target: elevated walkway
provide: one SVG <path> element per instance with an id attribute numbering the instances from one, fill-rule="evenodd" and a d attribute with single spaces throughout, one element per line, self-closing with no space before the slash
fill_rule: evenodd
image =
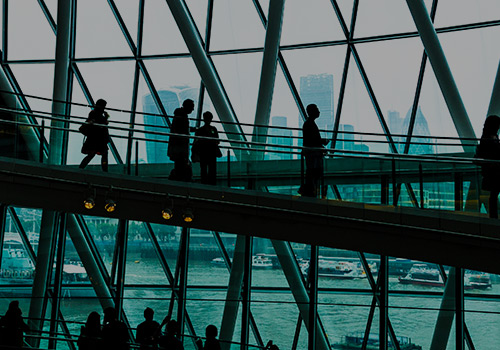
<path id="1" fill-rule="evenodd" d="M 491 219 L 479 214 L 375 205 L 283 195 L 205 185 L 82 170 L 69 167 L 54 166 L 0 157 L 0 202 L 9 205 L 48 209 L 85 215 L 117 218 L 195 228 L 324 246 L 420 260 L 500 274 L 498 259 L 500 255 L 500 221 Z M 89 184 L 96 190 L 96 208 L 89 210 L 84 208 L 83 201 L 88 192 Z M 174 215 L 171 220 L 164 220 L 160 214 L 167 201 L 167 193 L 172 198 Z M 109 214 L 103 209 L 106 196 L 111 197 L 117 204 L 117 210 Z M 189 207 L 194 213 L 194 219 L 190 224 L 182 221 L 182 211 Z"/>

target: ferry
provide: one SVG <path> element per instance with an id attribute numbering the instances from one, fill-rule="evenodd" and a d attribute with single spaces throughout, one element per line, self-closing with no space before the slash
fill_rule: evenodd
<path id="1" fill-rule="evenodd" d="M 437 269 L 425 264 L 414 264 L 407 275 L 403 277 L 399 276 L 399 282 L 403 284 L 409 284 L 436 287 L 444 287 L 444 283 L 440 273 Z M 466 270 L 464 274 L 464 289 L 466 290 L 479 289 L 484 290 L 492 287 L 491 279 L 489 274 L 470 270 Z"/>
<path id="2" fill-rule="evenodd" d="M 364 338 L 364 333 L 362 332 L 348 334 L 342 337 L 339 343 L 332 344 L 333 349 L 344 349 L 348 350 L 355 349 L 362 349 L 363 342 Z M 404 350 L 421 350 L 422 347 L 411 342 L 411 338 L 403 336 L 397 336 L 397 341 L 399 345 L 399 349 Z M 379 338 L 379 334 L 369 334 L 366 347 L 367 350 L 378 350 L 380 346 Z M 396 349 L 391 339 L 389 337 L 388 342 L 388 349 Z"/>
<path id="3" fill-rule="evenodd" d="M 259 254 L 252 256 L 252 267 L 255 269 L 272 269 L 274 266 L 272 261 L 270 258 L 260 254 Z M 215 265 L 216 266 L 225 267 L 225 263 L 223 259 L 223 258 L 218 257 L 211 260 L 211 264 Z"/>

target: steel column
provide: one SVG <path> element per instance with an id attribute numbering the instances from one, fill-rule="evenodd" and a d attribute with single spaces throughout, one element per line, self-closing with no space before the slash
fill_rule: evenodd
<path id="1" fill-rule="evenodd" d="M 452 74 L 431 19 L 428 13 L 423 0 L 407 0 L 408 6 L 431 64 L 451 116 L 458 134 L 462 138 L 476 138 L 475 133 L 471 124 Z M 476 143 L 471 140 L 461 140 L 464 151 L 472 151 L 472 146 Z"/>
<path id="2" fill-rule="evenodd" d="M 380 255 L 380 267 L 378 272 L 379 288 L 379 314 L 380 318 L 379 329 L 379 338 L 380 350 L 386 350 L 388 346 L 388 280 L 388 257 Z"/>
<path id="3" fill-rule="evenodd" d="M 464 303 L 464 269 L 457 267 L 455 269 L 455 322 L 456 330 L 455 334 L 456 338 L 456 350 L 465 350 L 464 334 L 465 336 Z"/>
<path id="4" fill-rule="evenodd" d="M 5 233 L 6 224 L 7 216 L 7 205 L 5 204 L 0 204 L 0 249 L 1 247 L 0 251 L 0 269 L 2 268 L 3 248 Z"/>
<path id="5" fill-rule="evenodd" d="M 246 139 L 231 104 L 213 63 L 206 53 L 202 40 L 195 23 L 184 1 L 174 0 L 166 0 L 172 14 L 182 35 L 205 86 L 209 94 L 215 109 L 221 121 L 227 123 L 223 124 L 229 140 L 241 141 L 245 141 Z M 239 143 L 232 143 L 233 147 L 245 147 Z M 248 154 L 248 152 L 236 152 L 239 153 Z"/>
<path id="6" fill-rule="evenodd" d="M 42 320 L 45 315 L 46 297 L 48 283 L 50 282 L 50 274 L 53 264 L 54 250 L 54 240 L 56 224 L 56 214 L 54 211 L 44 210 L 42 217 L 37 256 L 35 272 L 35 276 L 33 281 L 32 294 L 29 311 L 30 325 L 31 330 L 36 331 L 42 330 L 43 324 Z M 38 347 L 39 339 L 32 339 L 31 346 Z"/>
<path id="7" fill-rule="evenodd" d="M 126 258 L 128 242 L 128 220 L 119 220 L 118 224 L 117 233 L 117 262 L 116 285 L 115 306 L 119 320 L 122 318 L 123 310 L 123 302 L 124 290 L 126 267 Z"/>
<path id="8" fill-rule="evenodd" d="M 53 97 L 52 114 L 56 116 L 67 118 L 65 114 L 66 110 L 66 104 L 68 101 L 68 89 L 71 48 L 71 37 L 70 33 L 71 27 L 72 6 L 73 2 L 66 0 L 58 0 L 57 20 L 56 51 L 54 74 L 54 82 Z M 68 131 L 52 129 L 50 133 L 50 141 L 49 164 L 64 164 L 62 157 L 64 145 L 63 146 L 64 133 Z M 52 120 L 50 125 L 54 128 L 63 128 L 65 123 L 59 120 Z"/>
<path id="9" fill-rule="evenodd" d="M 271 240 L 281 266 L 291 290 L 300 313 L 308 330 L 310 329 L 309 318 L 309 297 L 306 289 L 304 285 L 303 278 L 290 247 L 285 241 Z M 326 335 L 319 323 L 319 317 L 316 320 L 316 337 L 315 341 L 316 345 L 316 350 L 326 350 L 330 348 Z"/>
<path id="10" fill-rule="evenodd" d="M 243 275 L 243 281 L 241 294 L 242 304 L 241 334 L 240 343 L 240 350 L 247 350 L 249 342 L 249 323 L 250 309 L 251 297 L 252 263 L 253 241 L 253 237 L 249 236 L 245 236 L 244 264 Z"/>
<path id="11" fill-rule="evenodd" d="M 317 245 L 311 245 L 311 252 L 310 257 L 308 278 L 309 286 L 309 321 L 308 344 L 308 350 L 315 350 L 316 348 L 317 314 L 318 281 L 318 256 L 319 250 Z"/>
<path id="12" fill-rule="evenodd" d="M 67 213 L 59 213 L 59 220 L 57 230 L 57 240 L 56 267 L 54 277 L 54 283 L 52 295 L 50 326 L 50 334 L 51 338 L 48 345 L 49 349 L 57 349 L 57 333 L 59 320 L 58 317 L 60 310 L 60 305 L 63 273 L 66 238 L 66 223 Z"/>
<path id="13" fill-rule="evenodd" d="M 227 289 L 226 298 L 220 332 L 221 346 L 222 350 L 229 350 L 230 346 L 228 342 L 232 341 L 238 310 L 238 306 L 241 294 L 241 288 L 243 279 L 243 275 L 246 244 L 244 235 L 238 235 L 236 239 L 233 255 L 232 265 Z"/>
<path id="14" fill-rule="evenodd" d="M 263 56 L 256 111 L 252 141 L 264 144 L 266 143 L 272 103 L 275 81 L 278 55 L 279 51 L 282 23 L 285 0 L 274 0 L 269 3 L 268 21 L 267 22 Z M 251 156 L 260 159 L 264 159 L 264 152 L 258 152 Z M 254 148 L 264 148 L 261 145 Z"/>
<path id="15" fill-rule="evenodd" d="M 181 241 L 179 249 L 180 249 L 180 254 L 178 263 L 180 268 L 179 273 L 179 280 L 178 303 L 177 320 L 179 323 L 179 328 L 181 341 L 183 337 L 185 323 L 186 305 L 187 282 L 188 268 L 188 255 L 189 251 L 190 229 L 183 226 L 182 230 Z"/>
<path id="16" fill-rule="evenodd" d="M 430 350 L 446 350 L 454 317 L 455 302 L 456 274 L 456 270 L 453 266 L 449 272 L 443 295 L 431 343 Z"/>

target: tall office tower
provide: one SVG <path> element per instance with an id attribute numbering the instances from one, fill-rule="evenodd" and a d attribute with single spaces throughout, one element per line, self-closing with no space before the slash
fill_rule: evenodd
<path id="1" fill-rule="evenodd" d="M 199 89 L 188 86 L 174 86 L 167 90 L 159 90 L 158 94 L 168 116 L 172 116 L 175 109 L 181 107 L 182 103 L 185 99 L 192 99 L 195 103 L 195 110 L 196 112 L 199 95 Z M 169 161 L 167 154 L 167 143 L 162 142 L 148 141 L 146 144 L 146 155 L 148 163 L 163 163 Z M 144 114 L 144 118 L 145 130 L 156 132 L 169 132 L 165 119 L 161 116 Z M 151 95 L 149 94 L 143 96 L 143 113 L 160 114 Z M 146 134 L 146 138 L 153 140 L 168 141 L 168 136 L 150 134 Z M 209 111 L 210 109 L 208 104 L 205 99 L 203 106 L 203 111 Z M 194 127 L 197 123 L 191 119 L 190 126 Z M 194 111 L 189 117 L 194 119 L 196 115 Z"/>
<path id="2" fill-rule="evenodd" d="M 268 144 L 275 145 L 293 146 L 292 131 L 288 129 L 284 129 L 270 128 L 268 132 Z M 267 152 L 265 156 L 265 159 L 273 160 L 292 159 L 292 155 L 283 153 Z M 282 127 L 287 127 L 287 117 L 281 116 L 273 116 L 271 119 L 271 126 Z M 268 150 L 274 150 L 281 151 L 290 152 L 293 150 L 279 147 L 267 147 Z"/>
<path id="3" fill-rule="evenodd" d="M 324 73 L 317 75 L 308 75 L 300 78 L 300 95 L 305 108 L 309 104 L 316 104 L 321 112 L 320 116 L 316 122 L 320 130 L 327 130 L 332 131 L 334 123 L 334 103 L 333 80 L 333 75 Z M 331 138 L 332 134 L 328 133 L 322 132 L 322 138 Z"/>
<path id="4" fill-rule="evenodd" d="M 433 139 L 429 138 L 412 138 L 412 142 L 417 142 L 422 144 L 412 144 L 409 150 L 409 154 L 435 154 L 435 148 Z M 430 136 L 430 132 L 426 118 L 422 112 L 419 106 L 416 113 L 415 123 L 412 135 L 421 136 Z M 403 129 L 406 133 L 408 129 L 410 121 L 411 115 L 411 107 L 407 113 L 403 123 Z"/>

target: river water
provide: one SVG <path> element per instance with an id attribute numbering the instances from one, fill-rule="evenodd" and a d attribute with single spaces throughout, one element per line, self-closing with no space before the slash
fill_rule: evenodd
<path id="1" fill-rule="evenodd" d="M 252 273 L 252 297 L 251 310 L 265 344 L 270 338 L 283 349 L 290 349 L 297 323 L 298 312 L 292 293 L 288 290 L 285 276 L 280 269 L 262 270 L 254 269 Z M 366 325 L 372 300 L 367 279 L 341 280 L 321 276 L 318 287 L 326 290 L 320 292 L 318 311 L 331 343 L 339 342 L 342 336 L 354 332 L 363 332 Z M 421 345 L 424 350 L 429 348 L 441 300 L 440 296 L 426 295 L 416 296 L 414 292 L 439 292 L 443 289 L 439 287 L 423 287 L 399 284 L 397 277 L 390 277 L 389 318 L 397 335 L 411 337 L 413 343 Z M 204 328 L 211 323 L 219 327 L 221 323 L 229 274 L 225 267 L 213 266 L 210 262 L 192 261 L 189 266 L 188 276 L 187 311 L 197 335 L 204 335 Z M 161 321 L 168 309 L 171 291 L 160 285 L 165 284 L 165 276 L 157 261 L 151 258 L 145 259 L 138 257 L 127 262 L 126 284 L 149 284 L 146 288 L 126 288 L 124 307 L 131 325 L 135 327 L 143 320 L 142 314 L 145 307 L 152 307 L 156 312 L 156 320 Z M 500 302 L 490 297 L 500 294 L 500 284 L 494 284 L 492 289 L 484 291 L 473 291 L 474 296 L 468 297 L 465 302 L 466 313 L 465 320 L 476 349 L 486 349 L 497 350 L 500 346 Z M 90 312 L 95 310 L 101 313 L 100 307 L 96 300 L 74 298 L 62 300 L 61 309 L 67 320 L 84 322 Z M 307 331 L 302 326 L 298 349 L 307 349 Z M 234 341 L 239 341 L 241 310 L 235 328 Z M 454 324 L 449 339 L 448 349 L 455 349 Z M 371 333 L 378 333 L 378 310 L 376 310 Z M 74 324 L 70 327 L 78 334 L 79 325 Z M 266 290 L 266 287 L 283 288 L 278 291 Z M 185 341 L 186 349 L 193 348 L 191 342 Z M 174 271 L 174 261 L 169 261 L 170 267 Z M 251 343 L 256 344 L 255 339 L 251 336 Z"/>

